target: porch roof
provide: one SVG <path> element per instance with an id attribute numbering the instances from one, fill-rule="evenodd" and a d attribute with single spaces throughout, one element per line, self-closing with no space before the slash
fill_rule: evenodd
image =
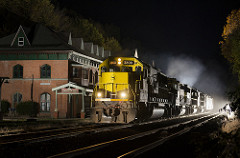
<path id="1" fill-rule="evenodd" d="M 69 83 L 53 88 L 52 87 L 52 91 L 56 91 L 61 89 L 64 88 L 73 88 L 81 90 L 82 92 L 86 92 L 86 88 L 79 86 L 72 82 L 69 82 Z"/>

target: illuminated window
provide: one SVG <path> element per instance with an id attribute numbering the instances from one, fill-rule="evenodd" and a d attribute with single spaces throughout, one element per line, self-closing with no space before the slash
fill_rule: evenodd
<path id="1" fill-rule="evenodd" d="M 19 37 L 18 40 L 18 46 L 24 46 L 24 37 Z"/>
<path id="2" fill-rule="evenodd" d="M 51 95 L 47 93 L 43 93 L 42 95 L 41 93 L 40 102 L 40 108 L 41 112 L 50 112 L 51 97 Z"/>
<path id="3" fill-rule="evenodd" d="M 19 65 L 15 65 L 13 68 L 13 78 L 23 78 L 23 66 L 22 66 L 18 64 Z"/>

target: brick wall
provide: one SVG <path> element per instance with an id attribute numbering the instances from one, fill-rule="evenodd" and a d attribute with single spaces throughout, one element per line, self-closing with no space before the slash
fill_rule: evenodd
<path id="1" fill-rule="evenodd" d="M 0 76 L 9 77 L 9 84 L 2 84 L 2 99 L 7 99 L 12 105 L 13 101 L 13 95 L 18 92 L 22 94 L 22 101 L 31 100 L 31 93 L 32 75 L 34 75 L 33 92 L 33 100 L 40 103 L 40 95 L 43 93 L 49 93 L 51 96 L 51 104 L 50 113 L 41 113 L 40 116 L 52 116 L 55 108 L 55 94 L 52 90 L 52 88 L 68 83 L 68 60 L 16 60 L 12 61 L 0 61 Z M 51 79 L 44 79 L 40 78 L 40 67 L 45 64 L 51 65 Z M 18 64 L 23 65 L 23 79 L 13 79 L 13 67 Z M 59 109 L 63 111 L 59 111 L 62 117 L 66 116 L 66 111 L 67 109 L 66 104 L 67 100 L 67 96 L 59 97 Z"/>

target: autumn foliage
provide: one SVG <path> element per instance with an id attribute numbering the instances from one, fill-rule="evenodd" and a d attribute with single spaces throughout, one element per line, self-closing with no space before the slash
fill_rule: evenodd
<path id="1" fill-rule="evenodd" d="M 227 17 L 226 24 L 224 27 L 223 34 L 222 32 L 223 41 L 221 41 L 221 48 L 223 56 L 232 64 L 233 72 L 237 74 L 240 80 L 240 9 L 238 10 L 233 10 L 229 16 Z"/>

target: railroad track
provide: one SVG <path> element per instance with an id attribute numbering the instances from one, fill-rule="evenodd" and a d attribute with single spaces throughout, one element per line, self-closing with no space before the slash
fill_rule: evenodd
<path id="1" fill-rule="evenodd" d="M 98 124 L 93 124 L 89 125 L 86 125 L 79 127 L 62 128 L 50 130 L 39 131 L 35 132 L 31 132 L 19 134 L 12 135 L 1 137 L 0 138 L 0 145 L 9 145 L 19 143 L 28 143 L 41 142 L 50 140 L 58 138 L 58 139 L 64 137 L 68 137 L 84 133 L 90 133 L 94 131 L 103 130 L 106 128 L 106 130 L 110 128 L 119 125 L 113 124 L 102 124 L 104 125 Z"/>
<path id="2" fill-rule="evenodd" d="M 131 124 L 94 124 L 86 125 L 79 127 L 62 128 L 56 129 L 48 130 L 33 132 L 24 133 L 5 136 L 0 137 L 0 145 L 7 145 L 25 143 L 35 143 L 47 141 L 55 139 L 59 139 L 69 137 L 71 137 L 86 133 L 94 133 L 103 132 L 120 129 L 129 128 L 135 126 L 151 124 L 158 123 L 171 120 L 187 118 L 192 116 L 196 116 L 199 114 L 195 114 L 193 115 L 189 115 L 176 117 L 163 119 L 157 120 L 153 120 L 139 123 Z"/>
<path id="3" fill-rule="evenodd" d="M 203 116 L 199 118 L 196 118 L 192 120 L 186 120 L 163 127 L 150 129 L 143 132 L 111 140 L 105 141 L 87 146 L 76 149 L 71 151 L 65 152 L 50 156 L 49 158 L 62 157 L 116 157 L 120 158 L 125 157 L 134 157 L 139 155 L 150 150 L 159 146 L 165 142 L 176 137 L 188 132 L 192 129 L 200 126 L 205 123 L 218 117 L 219 116 L 216 112 L 215 114 L 211 114 Z M 147 125 L 145 122 L 143 126 Z"/>

